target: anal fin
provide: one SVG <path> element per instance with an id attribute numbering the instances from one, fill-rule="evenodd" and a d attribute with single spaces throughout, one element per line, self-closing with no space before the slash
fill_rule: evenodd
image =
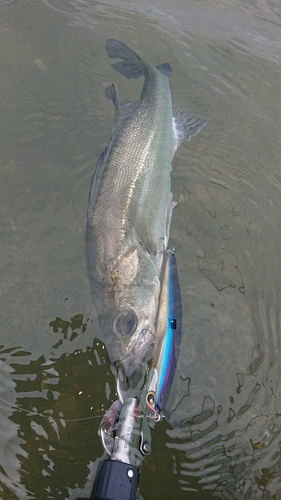
<path id="1" fill-rule="evenodd" d="M 116 88 L 114 84 L 109 84 L 111 85 L 107 85 L 107 86 L 105 89 L 105 96 L 110 100 L 112 100 L 115 107 L 116 109 L 118 106 L 118 100 Z"/>

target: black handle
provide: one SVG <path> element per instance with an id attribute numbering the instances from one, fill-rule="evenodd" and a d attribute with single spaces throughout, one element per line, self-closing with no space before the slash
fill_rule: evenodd
<path id="1" fill-rule="evenodd" d="M 99 463 L 90 500 L 132 500 L 136 500 L 139 477 L 139 471 L 137 467 L 119 461 L 109 460 L 104 460 Z M 76 500 L 89 500 L 85 498 L 80 498 Z"/>

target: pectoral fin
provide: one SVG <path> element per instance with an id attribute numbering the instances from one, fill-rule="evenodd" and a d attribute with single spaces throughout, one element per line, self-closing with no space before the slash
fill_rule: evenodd
<path id="1" fill-rule="evenodd" d="M 142 243 L 146 249 L 149 254 L 155 253 L 159 252 L 159 247 L 158 243 L 155 238 L 152 234 L 151 231 L 144 218 L 143 215 L 141 217 L 138 213 L 136 209 L 130 208 L 129 215 L 129 219 L 136 231 L 140 239 L 140 243 Z"/>
<path id="2" fill-rule="evenodd" d="M 104 170 L 107 160 L 108 156 L 108 152 L 111 146 L 111 139 L 109 139 L 109 142 L 100 155 L 96 166 L 96 169 L 92 178 L 90 190 L 89 195 L 88 208 L 87 217 L 89 218 L 92 212 L 92 205 L 94 202 L 98 194 Z"/>
<path id="3" fill-rule="evenodd" d="M 170 227 L 171 222 L 172 214 L 174 208 L 177 204 L 177 202 L 176 202 L 171 199 L 170 205 L 169 206 L 167 211 L 166 228 L 166 237 L 164 243 L 165 249 L 167 249 L 169 237 Z M 171 192 L 171 198 L 173 196 Z"/>

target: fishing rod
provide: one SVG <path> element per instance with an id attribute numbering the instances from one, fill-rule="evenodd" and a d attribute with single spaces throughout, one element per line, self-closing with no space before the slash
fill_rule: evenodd
<path id="1" fill-rule="evenodd" d="M 173 251 L 167 251 L 160 296 L 155 345 L 153 351 L 153 360 L 146 385 L 139 397 L 132 397 L 129 390 L 124 385 L 124 376 L 120 370 L 117 377 L 117 390 L 118 398 L 107 411 L 101 423 L 99 431 L 103 446 L 107 454 L 107 459 L 99 461 L 90 500 L 135 500 L 137 497 L 140 472 L 138 467 L 151 450 L 151 435 L 149 423 L 160 420 L 168 399 L 176 367 L 181 339 L 182 321 L 182 310 L 180 289 L 175 256 Z M 76 500 L 89 500 L 81 497 Z"/>

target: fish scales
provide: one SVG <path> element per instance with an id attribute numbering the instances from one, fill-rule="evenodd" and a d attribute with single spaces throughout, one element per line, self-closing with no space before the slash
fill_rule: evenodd
<path id="1" fill-rule="evenodd" d="M 160 275 L 163 259 L 163 253 L 168 244 L 170 222 L 173 208 L 175 204 L 172 199 L 170 173 L 172 168 L 171 164 L 175 150 L 179 143 L 173 113 L 169 81 L 171 70 L 169 63 L 165 63 L 155 68 L 146 63 L 133 51 L 121 42 L 110 38 L 105 44 L 109 57 L 122 59 L 112 67 L 128 78 L 145 77 L 140 100 L 124 102 L 119 99 L 114 83 L 106 88 L 106 96 L 112 100 L 115 107 L 115 116 L 111 138 L 100 157 L 92 181 L 88 204 L 85 253 L 93 300 L 96 309 L 101 332 L 111 360 L 120 362 L 130 367 L 140 362 L 155 338 L 155 323 L 158 307 L 160 291 Z M 193 117 L 191 121 L 193 129 L 189 128 L 189 135 L 196 134 L 207 121 Z M 185 125 L 181 124 L 181 137 Z"/>
<path id="2" fill-rule="evenodd" d="M 166 233 L 166 211 L 162 204 L 166 205 L 170 190 L 170 172 L 174 149 L 174 138 L 172 129 L 164 126 L 157 130 L 157 123 L 155 117 L 160 115 L 156 106 L 148 109 L 140 104 L 130 110 L 129 116 L 122 128 L 116 135 L 114 130 L 112 140 L 116 139 L 110 149 L 110 155 L 98 198 L 93 209 L 92 228 L 99 234 L 100 224 L 106 221 L 110 230 L 114 224 L 115 229 L 111 237 L 116 240 L 111 242 L 115 252 L 116 246 L 120 249 L 124 236 L 125 226 L 127 222 L 130 205 L 134 205 L 134 210 L 143 211 L 143 206 L 148 207 L 144 217 L 156 227 L 149 227 L 149 231 L 155 238 L 155 249 L 159 250 L 159 239 L 164 237 Z M 111 256 L 107 255 L 110 249 L 107 244 L 102 253 L 104 259 L 110 260 Z M 170 117 L 167 109 L 164 109 L 165 119 L 171 123 L 172 111 L 170 105 Z M 172 144 L 164 153 L 162 149 L 163 139 Z M 114 212 L 112 208 L 110 198 L 114 201 Z M 154 217 L 158 210 L 160 217 Z M 147 123 L 152 125 L 148 130 Z M 116 130 L 118 126 L 118 121 L 115 125 Z"/>

